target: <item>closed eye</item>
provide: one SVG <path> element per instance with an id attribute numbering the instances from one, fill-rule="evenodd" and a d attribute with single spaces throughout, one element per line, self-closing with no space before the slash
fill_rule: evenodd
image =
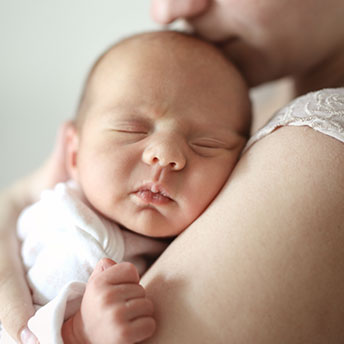
<path id="1" fill-rule="evenodd" d="M 127 130 L 121 129 L 114 129 L 114 131 L 119 133 L 134 134 L 141 134 L 145 135 L 149 133 L 147 131 L 131 129 L 125 129 Z"/>
<path id="2" fill-rule="evenodd" d="M 204 148 L 213 149 L 215 149 L 224 148 L 218 145 L 203 143 L 196 143 L 192 145 L 195 147 Z"/>
<path id="3" fill-rule="evenodd" d="M 215 140 L 204 140 L 200 141 L 192 142 L 190 145 L 193 151 L 197 154 L 204 157 L 211 157 L 218 154 L 222 151 L 227 148 L 225 144 L 222 142 Z"/>
<path id="4" fill-rule="evenodd" d="M 115 128 L 109 130 L 113 133 L 113 137 L 118 143 L 125 144 L 129 144 L 133 143 L 138 142 L 144 139 L 148 136 L 149 132 L 145 130 L 141 129 L 131 128 Z"/>
<path id="5" fill-rule="evenodd" d="M 136 134 L 148 134 L 151 128 L 151 124 L 146 121 L 142 119 L 134 119 L 130 118 L 128 119 L 119 119 L 114 122 L 109 124 L 109 128 L 118 133 L 129 134 L 135 135 Z"/>
<path id="6" fill-rule="evenodd" d="M 212 149 L 223 149 L 227 148 L 225 143 L 217 140 L 210 139 L 208 140 L 196 141 L 191 143 L 192 146 L 201 148 Z"/>

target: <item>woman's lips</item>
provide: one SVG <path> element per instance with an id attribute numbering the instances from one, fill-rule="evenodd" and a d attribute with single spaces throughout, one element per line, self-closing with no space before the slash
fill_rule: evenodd
<path id="1" fill-rule="evenodd" d="M 141 189 L 143 190 L 139 190 L 134 193 L 140 200 L 147 204 L 159 205 L 163 205 L 168 203 L 172 201 L 169 197 L 159 192 L 152 192 L 151 190 L 147 189 Z"/>
<path id="2" fill-rule="evenodd" d="M 214 44 L 219 48 L 221 49 L 225 48 L 234 43 L 239 41 L 239 37 L 235 36 L 230 37 L 219 40 L 214 40 Z"/>

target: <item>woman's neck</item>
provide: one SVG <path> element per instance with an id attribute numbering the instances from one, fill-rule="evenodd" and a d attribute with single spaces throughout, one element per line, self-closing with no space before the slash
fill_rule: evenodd
<path id="1" fill-rule="evenodd" d="M 327 88 L 344 87 L 344 44 L 340 49 L 326 59 L 324 60 L 315 67 L 309 70 L 308 72 L 301 75 L 297 75 L 293 77 L 294 83 L 294 96 L 298 96 L 306 93 L 312 91 L 320 89 Z"/>

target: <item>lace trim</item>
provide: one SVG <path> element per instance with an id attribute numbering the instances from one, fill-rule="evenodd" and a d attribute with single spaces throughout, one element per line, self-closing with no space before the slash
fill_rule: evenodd
<path id="1" fill-rule="evenodd" d="M 266 125 L 253 135 L 246 145 L 245 150 L 249 148 L 253 144 L 269 134 L 279 127 L 284 126 L 307 126 L 344 142 L 344 88 L 326 89 L 319 91 L 310 93 L 296 99 L 288 105 L 277 112 Z"/>

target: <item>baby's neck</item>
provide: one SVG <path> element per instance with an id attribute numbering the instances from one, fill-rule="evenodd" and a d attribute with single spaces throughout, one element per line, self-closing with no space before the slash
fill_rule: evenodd
<path id="1" fill-rule="evenodd" d="M 344 45 L 338 50 L 333 54 L 311 69 L 302 75 L 298 75 L 294 76 L 294 96 L 298 96 L 304 94 L 308 92 L 325 88 L 329 88 L 342 87 L 344 86 Z"/>

